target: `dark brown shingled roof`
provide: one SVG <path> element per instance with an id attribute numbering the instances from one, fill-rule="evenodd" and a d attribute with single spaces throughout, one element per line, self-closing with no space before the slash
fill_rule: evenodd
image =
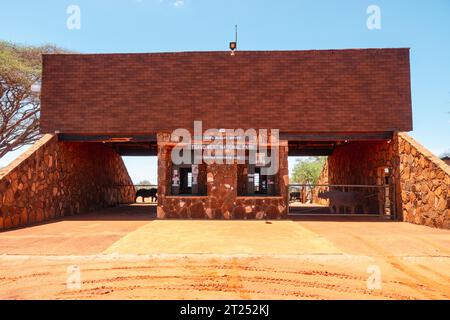
<path id="1" fill-rule="evenodd" d="M 191 52 L 136 54 L 61 54 L 44 56 L 43 69 L 41 131 L 86 134 L 112 134 L 153 133 L 182 127 L 191 128 L 194 120 L 204 120 L 204 128 L 277 128 L 284 132 L 362 132 L 411 131 L 412 125 L 410 82 L 409 49 L 354 49 L 350 50 L 278 51 L 238 51 L 234 57 L 228 52 Z"/>

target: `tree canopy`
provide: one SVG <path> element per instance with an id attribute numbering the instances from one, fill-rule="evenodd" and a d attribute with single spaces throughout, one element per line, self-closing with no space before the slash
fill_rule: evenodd
<path id="1" fill-rule="evenodd" d="M 52 45 L 47 45 L 36 47 L 18 45 L 7 42 L 0 41 L 0 158 L 9 152 L 17 149 L 24 145 L 32 143 L 39 138 L 39 118 L 40 108 L 39 91 L 41 80 L 41 76 L 42 54 L 56 53 L 65 51 Z"/>
<path id="2" fill-rule="evenodd" d="M 149 185 L 153 185 L 150 181 L 145 179 L 146 180 L 142 180 L 137 184 L 140 185 L 144 185 L 148 186 Z"/>
<path id="3" fill-rule="evenodd" d="M 294 167 L 291 179 L 291 183 L 313 184 L 317 183 L 318 179 L 326 161 L 326 157 L 309 157 L 303 160 L 297 160 Z"/>

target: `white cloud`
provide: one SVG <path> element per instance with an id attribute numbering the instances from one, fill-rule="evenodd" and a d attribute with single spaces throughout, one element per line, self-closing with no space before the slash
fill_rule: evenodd
<path id="1" fill-rule="evenodd" d="M 185 4 L 184 0 L 178 0 L 174 2 L 173 5 L 178 8 L 181 7 Z"/>

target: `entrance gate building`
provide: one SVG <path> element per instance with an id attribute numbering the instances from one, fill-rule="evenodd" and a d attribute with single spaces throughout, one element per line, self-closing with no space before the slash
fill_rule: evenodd
<path id="1" fill-rule="evenodd" d="M 45 55 L 43 61 L 41 132 L 46 135 L 45 170 L 56 166 L 68 174 L 55 176 L 54 181 L 42 188 L 44 194 L 49 191 L 52 200 L 42 200 L 35 209 L 33 204 L 23 204 L 27 209 L 17 219 L 16 208 L 8 197 L 20 199 L 21 194 L 12 191 L 3 202 L 2 227 L 6 228 L 63 215 L 71 208 L 73 213 L 119 202 L 134 201 L 133 190 L 125 190 L 119 194 L 109 190 L 108 186 L 133 184 L 121 163 L 120 155 L 154 155 L 158 157 L 158 218 L 227 219 L 278 219 L 287 217 L 290 196 L 287 156 L 328 155 L 328 160 L 319 182 L 329 189 L 312 188 L 313 202 L 326 202 L 325 191 L 332 193 L 326 205 L 339 200 L 337 189 L 330 190 L 331 186 L 376 186 L 389 196 L 386 207 L 398 219 L 445 228 L 449 227 L 448 189 L 450 170 L 404 133 L 412 130 L 412 121 L 409 49 L 392 49 L 317 50 L 303 51 L 240 51 L 231 56 L 229 52 L 191 52 L 136 54 L 63 54 Z M 264 164 L 250 163 L 248 154 L 244 154 L 244 160 L 221 163 L 174 163 L 172 155 L 179 141 L 172 138 L 177 128 L 189 132 L 200 146 L 211 142 L 193 135 L 195 121 L 202 121 L 202 134 L 213 128 L 222 133 L 231 130 L 255 130 L 266 129 L 277 134 L 277 139 L 265 142 L 267 148 L 276 145 L 278 152 L 275 159 L 278 164 L 277 171 L 265 175 Z M 70 164 L 72 155 L 81 163 L 91 163 L 81 168 L 92 184 L 90 195 L 65 189 L 68 183 L 73 190 L 82 190 L 83 181 L 62 181 L 71 174 L 78 177 L 82 174 Z M 440 179 L 427 190 L 420 190 L 420 200 L 415 188 L 418 168 Z M 2 191 L 9 188 L 6 182 L 16 179 L 17 163 L 0 174 Z M 112 164 L 107 169 L 97 165 L 93 153 L 83 151 L 88 147 L 101 153 L 102 160 Z M 378 206 L 354 211 L 379 214 L 381 203 L 386 202 L 380 193 L 376 195 Z M 335 207 L 335 213 L 350 207 L 341 199 L 343 209 Z M 26 156 L 40 157 L 38 148 Z M 360 196 L 348 188 L 339 192 Z M 420 203 L 424 209 L 415 210 Z"/>

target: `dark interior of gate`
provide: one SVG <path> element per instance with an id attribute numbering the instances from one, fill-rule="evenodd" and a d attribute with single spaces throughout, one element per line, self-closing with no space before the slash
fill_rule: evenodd
<path id="1" fill-rule="evenodd" d="M 326 161 L 318 180 L 315 184 L 303 183 L 289 183 L 289 214 L 293 216 L 298 215 L 315 215 L 378 216 L 395 218 L 395 201 L 393 169 L 395 158 L 393 151 L 392 135 L 388 134 L 360 134 L 351 136 L 335 136 L 331 135 L 318 141 L 303 141 L 304 137 L 291 135 L 289 142 L 289 156 L 293 157 L 306 156 L 326 156 Z"/>
<path id="2" fill-rule="evenodd" d="M 75 134 L 59 134 L 58 139 L 60 143 L 75 143 L 83 145 L 90 145 L 94 148 L 100 144 L 104 149 L 109 150 L 118 157 L 157 157 L 157 146 L 156 135 L 133 135 L 129 136 L 111 135 L 89 135 L 87 136 Z M 133 183 L 128 173 L 125 164 L 121 168 L 123 172 L 116 173 L 125 177 L 121 179 L 112 179 L 109 186 L 116 195 L 114 205 L 137 204 L 146 204 L 150 206 L 149 211 L 156 214 L 157 192 L 157 184 L 137 184 Z"/>
<path id="3" fill-rule="evenodd" d="M 315 135 L 316 140 L 311 140 L 311 136 L 300 134 L 282 134 L 280 139 L 287 142 L 287 154 L 280 153 L 280 157 L 326 156 L 327 159 L 318 180 L 315 184 L 289 184 L 287 193 L 288 201 L 288 215 L 333 215 L 360 216 L 364 215 L 389 217 L 395 215 L 394 192 L 392 170 L 394 155 L 392 145 L 392 138 L 391 134 L 337 134 Z M 128 204 L 145 201 L 144 197 L 137 202 L 138 190 L 146 190 L 157 189 L 155 196 L 161 195 L 163 208 L 169 206 L 163 199 L 177 199 L 177 201 L 193 201 L 204 197 L 206 200 L 213 189 L 208 187 L 207 176 L 211 169 L 205 164 L 198 166 L 198 177 L 193 184 L 192 165 L 177 167 L 181 179 L 179 187 L 174 188 L 171 184 L 174 166 L 170 164 L 170 159 L 164 162 L 160 153 L 159 170 L 166 166 L 172 166 L 159 182 L 159 186 L 135 186 L 130 179 L 115 180 L 109 187 L 118 194 L 116 205 Z M 72 143 L 93 145 L 99 144 L 120 156 L 158 156 L 158 140 L 156 135 L 140 135 L 126 137 L 114 136 L 85 136 L 60 134 L 58 138 L 61 143 Z M 257 167 L 252 170 L 251 192 L 249 186 L 248 166 L 244 165 L 236 165 L 236 173 L 230 177 L 235 180 L 228 183 L 237 187 L 234 202 L 250 198 L 264 200 L 282 197 L 282 184 L 270 189 L 267 178 L 260 174 Z M 194 213 L 195 205 L 189 214 L 203 218 L 204 208 L 198 206 L 202 213 Z M 141 192 L 143 196 L 150 196 L 148 192 Z M 149 212 L 156 213 L 156 208 L 151 208 Z M 151 199 L 155 206 L 157 198 Z M 216 218 L 223 218 L 217 214 Z"/>

